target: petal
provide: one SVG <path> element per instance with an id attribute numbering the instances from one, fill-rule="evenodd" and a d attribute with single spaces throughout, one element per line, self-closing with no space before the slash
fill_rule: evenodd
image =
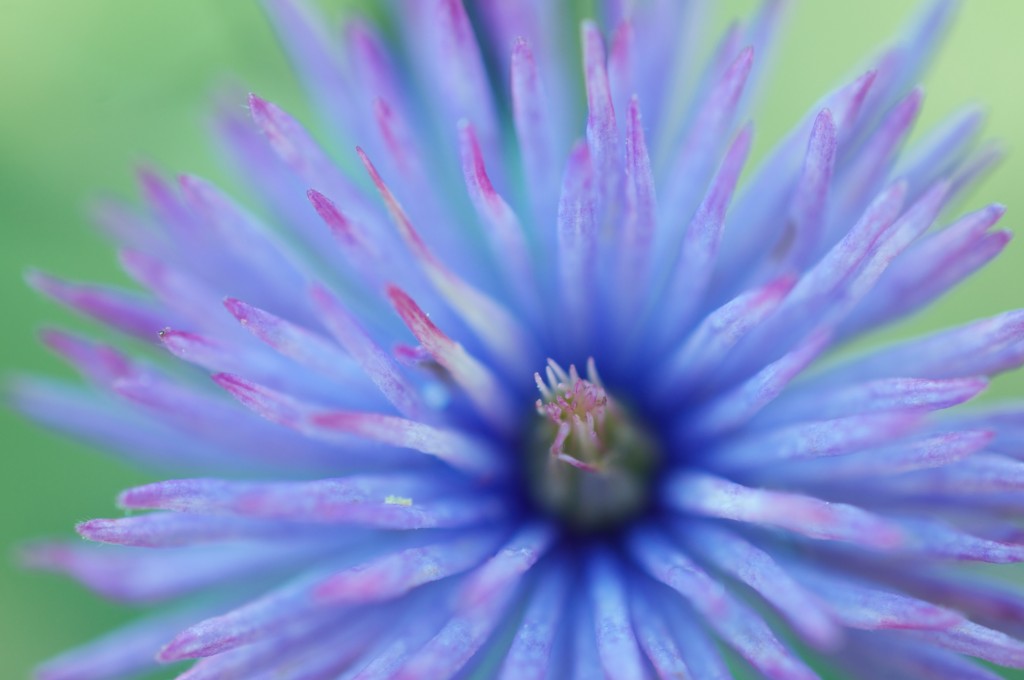
<path id="1" fill-rule="evenodd" d="M 702 515 L 782 528 L 816 539 L 849 542 L 876 549 L 891 549 L 905 542 L 908 538 L 897 525 L 854 506 L 828 502 L 812 497 L 762 489 L 752 489 L 712 475 L 695 472 L 675 473 L 669 483 L 665 500 L 673 508 Z"/>

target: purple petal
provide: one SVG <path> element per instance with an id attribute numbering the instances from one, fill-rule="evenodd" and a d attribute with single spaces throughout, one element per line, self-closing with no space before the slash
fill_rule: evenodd
<path id="1" fill-rule="evenodd" d="M 826 606 L 827 598 L 819 599 L 766 553 L 731 532 L 708 525 L 693 523 L 678 533 L 685 536 L 686 545 L 698 555 L 703 556 L 724 572 L 747 584 L 772 605 L 803 638 L 819 649 L 835 649 L 842 641 L 842 630 Z"/>
<path id="2" fill-rule="evenodd" d="M 625 579 L 615 557 L 602 549 L 591 555 L 588 572 L 588 589 L 594 612 L 594 633 L 596 637 L 598 652 L 606 677 L 621 678 L 639 678 L 645 674 L 643 656 L 631 624 Z"/>
<path id="3" fill-rule="evenodd" d="M 472 569 L 489 557 L 499 548 L 502 535 L 492 530 L 478 532 L 462 531 L 441 542 L 394 552 L 320 579 L 311 593 L 319 603 L 370 603 L 396 598 L 424 584 Z"/>
<path id="4" fill-rule="evenodd" d="M 908 538 L 899 526 L 882 518 L 850 505 L 831 503 L 812 497 L 762 489 L 752 489 L 715 476 L 694 472 L 675 473 L 669 484 L 664 501 L 675 509 L 707 516 L 778 527 L 816 539 L 848 542 L 876 549 L 891 549 L 904 543 Z"/>
<path id="5" fill-rule="evenodd" d="M 773 680 L 816 680 L 817 676 L 776 639 L 765 622 L 752 611 L 733 598 L 721 584 L 714 580 L 687 557 L 675 546 L 653 532 L 634 532 L 630 538 L 629 547 L 632 555 L 652 577 L 680 593 L 718 634 L 756 669 Z"/>
<path id="6" fill-rule="evenodd" d="M 115 519 L 95 519 L 77 524 L 75 530 L 85 539 L 102 543 L 133 547 L 156 548 L 178 547 L 229 540 L 289 539 L 311 534 L 292 524 L 264 521 L 241 517 L 220 517 L 163 513 L 153 513 L 140 516 Z"/>
<path id="7" fill-rule="evenodd" d="M 581 26 L 581 41 L 583 52 L 584 76 L 588 109 L 586 131 L 587 145 L 596 175 L 604 181 L 611 181 L 614 175 L 618 153 L 618 142 L 619 138 L 606 65 L 604 42 L 596 22 L 586 19 Z"/>
<path id="8" fill-rule="evenodd" d="M 516 318 L 501 305 L 468 284 L 447 268 L 429 249 L 412 224 L 404 211 L 364 153 L 357 148 L 361 159 L 384 202 L 403 239 L 439 293 L 494 354 L 498 358 L 512 367 L 530 370 L 530 357 L 532 342 Z"/>
<path id="9" fill-rule="evenodd" d="M 310 369 L 316 374 L 352 388 L 362 377 L 358 366 L 337 346 L 319 334 L 234 298 L 226 298 L 223 304 L 245 329 L 277 352 Z M 207 366 L 221 372 L 238 372 L 242 369 L 223 366 L 217 367 Z"/>
<path id="10" fill-rule="evenodd" d="M 417 680 L 421 678 L 450 677 L 463 667 L 480 648 L 494 629 L 517 593 L 523 576 L 546 552 L 553 536 L 549 528 L 541 526 L 529 526 L 516 534 L 496 555 L 465 577 L 450 618 L 441 631 L 411 658 L 395 676 L 396 680 Z"/>
<path id="11" fill-rule="evenodd" d="M 497 677 L 501 680 L 545 680 L 548 676 L 548 670 L 551 666 L 552 652 L 560 625 L 564 623 L 569 576 L 567 569 L 556 561 L 537 580 L 535 589 L 529 596 L 525 612 Z"/>
<path id="12" fill-rule="evenodd" d="M 852 454 L 835 459 L 831 458 L 803 461 L 798 464 L 781 467 L 772 474 L 772 478 L 792 483 L 829 482 L 865 478 L 882 479 L 905 472 L 945 466 L 973 455 L 986 448 L 996 435 L 990 430 L 967 430 L 951 432 Z"/>
<path id="13" fill-rule="evenodd" d="M 832 337 L 829 330 L 820 330 L 813 333 L 794 349 L 738 386 L 712 399 L 699 409 L 693 424 L 694 431 L 703 436 L 713 435 L 737 428 L 747 422 L 768 405 L 802 372 L 826 349 Z"/>
<path id="14" fill-rule="evenodd" d="M 180 317 L 141 295 L 99 286 L 69 283 L 36 271 L 30 271 L 25 275 L 29 285 L 40 292 L 80 313 L 147 342 L 154 341 L 158 331 L 171 323 L 176 323 Z"/>
<path id="15" fill-rule="evenodd" d="M 371 337 L 352 313 L 348 310 L 324 287 L 316 284 L 310 291 L 313 302 L 320 313 L 324 324 L 391 404 L 402 414 L 413 419 L 423 419 L 428 410 L 416 389 L 402 373 L 395 361 Z"/>
<path id="16" fill-rule="evenodd" d="M 597 233 L 598 223 L 595 170 L 588 147 L 578 143 L 571 151 L 563 179 L 558 209 L 557 226 L 558 277 L 557 286 L 562 309 L 565 315 L 564 332 L 559 333 L 572 348 L 579 347 L 587 336 L 592 322 L 592 301 L 596 288 L 595 273 L 598 255 Z"/>
<path id="17" fill-rule="evenodd" d="M 954 628 L 929 634 L 926 638 L 917 638 L 927 643 L 962 654 L 977 657 L 1001 666 L 1013 668 L 1024 668 L 1024 643 L 1005 634 L 971 622 L 964 622 Z M 915 633 L 915 637 L 920 635 Z"/>
<path id="18" fill-rule="evenodd" d="M 663 397 L 678 396 L 695 389 L 727 358 L 730 350 L 747 334 L 772 314 L 777 309 L 796 282 L 796 276 L 784 276 L 759 288 L 740 295 L 709 314 L 688 336 L 684 344 L 672 355 L 659 378 L 657 388 L 664 391 Z"/>
<path id="19" fill-rule="evenodd" d="M 629 102 L 626 124 L 625 152 L 624 213 L 617 259 L 620 284 L 620 318 L 624 320 L 633 314 L 633 309 L 640 303 L 642 292 L 646 290 L 650 281 L 650 264 L 656 226 L 656 201 L 654 180 L 642 125 L 638 100 L 634 96 Z"/>
<path id="20" fill-rule="evenodd" d="M 533 265 L 524 234 L 523 227 L 514 211 L 495 190 L 488 176 L 480 146 L 473 128 L 467 123 L 459 126 L 463 174 L 470 196 L 478 215 L 487 228 L 487 235 L 498 263 L 504 270 L 507 281 L 523 306 L 536 318 L 538 304 Z"/>
<path id="21" fill-rule="evenodd" d="M 337 126 L 351 138 L 361 132 L 352 114 L 353 107 L 339 63 L 339 56 L 333 48 L 334 40 L 324 29 L 326 24 L 322 17 L 312 10 L 311 4 L 300 0 L 264 0 L 263 4 L 280 39 L 285 47 L 305 90 L 318 106 L 323 120 L 330 122 L 332 126 Z"/>
<path id="22" fill-rule="evenodd" d="M 632 615 L 632 624 L 637 640 L 643 651 L 659 678 L 678 678 L 683 680 L 696 677 L 689 669 L 662 612 L 665 606 L 656 606 L 635 587 L 630 591 L 629 604 Z M 713 677 L 708 673 L 698 677 L 707 678 Z"/>
<path id="23" fill-rule="evenodd" d="M 548 214 L 557 201 L 556 183 L 556 162 L 552 159 L 556 150 L 552 146 L 555 133 L 552 126 L 551 114 L 538 72 L 531 45 L 520 37 L 513 46 L 511 62 L 511 95 L 512 115 L 523 164 L 523 169 L 534 220 Z M 545 237 L 544 231 L 537 229 L 539 237 Z M 553 242 L 545 241 L 550 246 Z"/>
<path id="24" fill-rule="evenodd" d="M 407 529 L 470 525 L 496 521 L 507 512 L 495 498 L 455 493 L 449 484 L 437 479 L 391 475 L 377 476 L 364 475 L 306 482 L 237 482 L 211 479 L 169 480 L 127 490 L 119 496 L 119 506 L 130 509 L 159 509 L 190 513 L 238 515 L 243 517 L 323 524 L 341 524 L 384 528 Z"/>
<path id="25" fill-rule="evenodd" d="M 392 286 L 388 290 L 388 296 L 393 306 L 408 328 L 434 360 L 448 372 L 452 379 L 466 394 L 481 416 L 503 433 L 511 432 L 518 423 L 517 413 L 510 395 L 504 386 L 486 365 L 468 353 L 460 344 L 444 334 L 412 299 L 402 290 Z"/>
<path id="26" fill-rule="evenodd" d="M 322 409 L 235 376 L 219 374 L 214 376 L 214 380 L 243 404 L 268 420 L 293 428 L 307 436 L 328 441 L 348 441 L 349 436 L 360 437 L 397 447 L 410 448 L 438 458 L 456 467 L 476 472 L 493 472 L 497 463 L 494 452 L 484 443 L 454 430 L 446 430 L 403 418 L 382 414 Z"/>
<path id="27" fill-rule="evenodd" d="M 163 643 L 183 627 L 208 614 L 207 606 L 197 610 L 193 609 L 166 612 L 130 623 L 86 644 L 66 651 L 44 663 L 35 669 L 33 677 L 39 680 L 102 680 L 132 676 L 156 668 L 155 655 Z"/>
<path id="28" fill-rule="evenodd" d="M 747 47 L 738 54 L 703 100 L 684 141 L 675 154 L 662 195 L 664 200 L 659 205 L 661 213 L 668 224 L 673 217 L 690 210 L 695 198 L 694 184 L 700 185 L 713 166 L 715 155 L 724 142 L 732 126 L 742 91 L 753 62 L 753 48 Z"/>
<path id="29" fill-rule="evenodd" d="M 898 343 L 845 362 L 813 380 L 813 384 L 820 387 L 895 376 L 935 379 L 947 379 L 981 375 L 993 375 L 1017 366 L 1024 358 L 1024 311 L 1010 311 L 993 317 Z"/>
<path id="30" fill-rule="evenodd" d="M 252 578 L 257 575 L 293 567 L 318 555 L 338 548 L 338 542 L 326 542 L 321 538 L 313 542 L 272 543 L 253 545 L 233 545 L 229 551 L 222 546 L 200 546 L 160 550 L 143 550 L 116 546 L 72 544 L 41 544 L 24 549 L 22 560 L 27 566 L 68 575 L 93 590 L 113 600 L 135 603 L 152 603 L 176 597 L 239 578 Z"/>
<path id="31" fill-rule="evenodd" d="M 725 219 L 725 214 L 750 148 L 753 127 L 748 125 L 740 131 L 725 154 L 717 173 L 712 180 L 703 200 L 686 229 L 678 259 L 673 266 L 672 277 L 665 295 L 673 302 L 669 318 L 659 319 L 674 335 L 666 340 L 675 340 L 675 335 L 690 318 L 705 293 L 714 268 Z M 667 225 L 673 224 L 671 215 L 662 220 Z"/>
<path id="32" fill-rule="evenodd" d="M 831 113 L 827 108 L 817 116 L 810 138 L 802 172 L 790 203 L 787 233 L 783 238 L 789 241 L 784 259 L 799 269 L 811 264 L 813 257 L 819 252 L 823 237 L 826 202 L 835 162 L 837 129 Z"/>
<path id="33" fill-rule="evenodd" d="M 921 423 L 921 416 L 915 411 L 894 411 L 824 420 L 804 422 L 765 431 L 757 431 L 749 435 L 731 439 L 712 454 L 711 465 L 731 470 L 746 470 L 766 465 L 775 466 L 782 462 L 796 461 L 814 458 L 841 456 L 878 446 L 914 431 Z"/>
<path id="34" fill-rule="evenodd" d="M 783 395 L 758 420 L 759 425 L 781 423 L 813 419 L 818 420 L 892 411 L 913 412 L 925 412 L 950 408 L 972 399 L 988 386 L 988 380 L 982 377 L 972 377 L 943 380 L 898 377 L 873 380 L 827 389 L 801 390 L 797 387 Z"/>
<path id="35" fill-rule="evenodd" d="M 938 631 L 952 629 L 965 621 L 959 613 L 906 595 L 878 589 L 809 565 L 802 566 L 790 564 L 789 568 L 793 577 L 818 597 L 834 619 L 846 627 L 868 630 L 884 630 L 888 629 Z"/>

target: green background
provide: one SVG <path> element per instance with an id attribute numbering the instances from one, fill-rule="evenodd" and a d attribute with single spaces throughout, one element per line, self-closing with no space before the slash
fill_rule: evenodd
<path id="1" fill-rule="evenodd" d="M 89 327 L 31 292 L 21 280 L 28 265 L 80 280 L 123 281 L 111 252 L 87 222 L 86 209 L 90 197 L 106 191 L 132 196 L 132 168 L 144 161 L 171 172 L 188 171 L 220 180 L 225 178 L 206 134 L 206 113 L 219 87 L 233 82 L 260 93 L 308 120 L 307 108 L 257 3 L 247 0 L 179 0 L 175 2 L 0 0 L 0 309 L 1 375 L 23 372 L 70 376 L 66 367 L 40 349 L 35 334 L 42 325 L 56 324 Z M 120 488 L 145 481 L 145 476 L 91 449 L 38 430 L 5 409 L 0 411 L 0 678 L 26 678 L 33 663 L 131 617 L 131 610 L 106 603 L 65 579 L 19 570 L 11 556 L 15 545 L 30 538 L 71 536 L 73 522 L 114 513 L 113 498 Z M 973 0 L 964 3 L 959 19 L 926 80 L 926 106 L 918 133 L 965 103 L 979 101 L 990 109 L 987 135 L 1004 140 L 1012 153 L 1002 167 L 975 192 L 970 207 L 998 199 L 1010 207 L 1002 225 L 1014 228 L 1021 213 L 1024 152 L 1024 107 L 1021 71 L 1024 66 L 1024 3 L 1016 0 Z M 911 0 L 794 0 L 774 69 L 763 87 L 763 104 L 757 113 L 757 157 L 820 95 L 849 74 L 902 25 L 918 4 Z M 886 334 L 892 336 L 990 314 L 1024 302 L 1020 285 L 1024 248 L 1013 243 L 1002 258 L 934 308 Z M 1024 377 L 1015 375 L 999 379 L 988 396 L 1024 395 Z M 720 3 L 725 15 L 744 15 L 755 2 L 730 0 Z M 345 1 L 324 2 L 336 8 Z"/>

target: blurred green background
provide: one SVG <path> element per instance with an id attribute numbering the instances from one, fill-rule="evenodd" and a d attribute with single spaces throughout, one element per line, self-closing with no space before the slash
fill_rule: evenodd
<path id="1" fill-rule="evenodd" d="M 0 0 L 0 298 L 4 316 L 0 376 L 23 372 L 70 376 L 68 369 L 40 349 L 34 334 L 45 324 L 89 327 L 31 292 L 21 280 L 28 265 L 80 280 L 123 281 L 111 251 L 88 223 L 85 210 L 91 196 L 107 191 L 132 196 L 132 168 L 143 161 L 172 172 L 188 171 L 220 180 L 225 178 L 207 136 L 206 113 L 219 87 L 234 82 L 272 99 L 308 121 L 308 110 L 256 2 L 249 0 L 179 0 L 175 2 Z M 0 678 L 24 678 L 35 662 L 132 617 L 132 610 L 103 602 L 65 579 L 19 570 L 11 557 L 13 545 L 36 536 L 70 537 L 74 521 L 112 514 L 115 494 L 124 486 L 147 481 L 145 476 L 96 451 L 36 429 L 5 409 L 0 412 Z M 1024 151 L 1024 106 L 1020 72 L 1024 62 L 1024 3 L 1013 0 L 964 1 L 960 17 L 926 80 L 926 106 L 918 133 L 965 103 L 979 101 L 991 110 L 986 135 L 1006 141 L 1010 158 L 969 200 L 971 208 L 998 199 L 1010 207 L 1002 225 L 1014 228 L 1021 213 Z M 794 0 L 773 73 L 764 85 L 755 150 L 757 157 L 824 92 L 863 63 L 919 5 L 915 0 Z M 896 335 L 985 315 L 1024 303 L 1020 282 L 1024 248 L 1013 244 L 1000 260 L 934 308 L 887 334 Z M 1001 378 L 988 396 L 1024 395 L 1024 376 Z M 749 12 L 754 0 L 721 1 L 723 19 Z M 335 8 L 348 2 L 333 0 L 323 3 Z"/>

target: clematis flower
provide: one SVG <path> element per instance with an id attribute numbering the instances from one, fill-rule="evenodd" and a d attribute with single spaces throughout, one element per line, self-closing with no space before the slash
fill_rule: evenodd
<path id="1" fill-rule="evenodd" d="M 144 463 L 158 480 L 120 494 L 124 516 L 79 523 L 82 541 L 39 543 L 24 552 L 31 566 L 62 573 L 115 600 L 156 606 L 154 613 L 42 665 L 39 679 L 117 679 L 189 659 L 179 678 L 729 678 L 738 667 L 775 680 L 815 679 L 819 665 L 859 678 L 997 678 L 983 663 L 1024 668 L 1024 593 L 967 564 L 1024 562 L 1024 541 L 1014 517 L 1024 507 L 1024 408 L 964 406 L 996 375 L 1024 363 L 1024 312 L 1014 311 L 860 354 L 836 353 L 846 342 L 927 306 L 997 255 L 1009 240 L 998 204 L 956 216 L 956 203 L 999 154 L 972 144 L 981 116 L 970 110 L 902 152 L 923 99 L 914 85 L 951 15 L 950 2 L 933 3 L 895 46 L 823 100 L 739 183 L 751 144 L 750 93 L 780 16 L 778 1 L 728 31 L 699 69 L 688 51 L 705 31 L 698 3 L 657 0 L 602 3 L 602 15 L 579 26 L 582 60 L 573 56 L 565 3 L 509 0 L 403 2 L 383 26 L 353 18 L 340 33 L 291 0 L 265 4 L 322 118 L 311 129 L 259 95 L 220 116 L 219 135 L 249 192 L 245 205 L 201 178 L 140 174 L 144 207 L 107 203 L 100 217 L 142 293 L 30 274 L 29 283 L 48 296 L 123 333 L 129 351 L 56 330 L 42 340 L 83 374 L 85 386 L 29 378 L 16 387 L 16 402 L 34 419 Z"/>

